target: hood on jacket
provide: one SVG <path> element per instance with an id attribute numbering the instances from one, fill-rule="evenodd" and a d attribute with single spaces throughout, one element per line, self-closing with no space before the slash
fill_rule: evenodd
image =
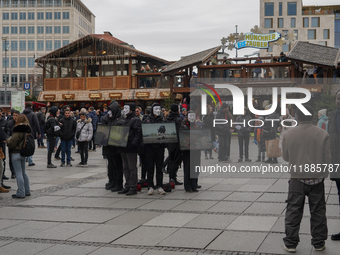
<path id="1" fill-rule="evenodd" d="M 18 125 L 13 127 L 13 132 L 29 133 L 31 133 L 31 129 L 29 125 L 27 124 L 20 124 Z"/>
<path id="2" fill-rule="evenodd" d="M 23 114 L 27 114 L 33 112 L 33 109 L 29 107 L 28 107 L 24 109 Z"/>
<path id="3" fill-rule="evenodd" d="M 92 122 L 92 119 L 91 118 L 87 118 L 85 121 L 87 124 Z M 81 121 L 81 119 L 79 119 L 78 118 L 77 123 L 80 123 Z"/>
<path id="4" fill-rule="evenodd" d="M 111 109 L 112 114 L 112 118 L 115 119 L 116 119 L 121 117 L 121 109 L 117 101 L 113 101 L 108 107 L 110 111 Z"/>
<path id="5" fill-rule="evenodd" d="M 173 120 L 178 117 L 180 116 L 179 113 L 171 111 L 170 110 L 168 117 L 166 117 L 170 120 Z"/>
<path id="6" fill-rule="evenodd" d="M 325 115 L 321 115 L 319 118 L 319 120 L 322 120 L 327 121 L 328 119 L 329 118 Z"/>

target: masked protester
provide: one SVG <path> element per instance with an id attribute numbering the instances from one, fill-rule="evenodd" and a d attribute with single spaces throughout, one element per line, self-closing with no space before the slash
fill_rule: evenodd
<path id="1" fill-rule="evenodd" d="M 156 189 L 158 194 L 164 195 L 166 194 L 162 187 L 163 185 L 163 174 L 162 170 L 164 158 L 164 154 L 165 144 L 145 144 L 145 159 L 147 175 L 148 185 L 148 195 L 154 195 L 154 189 Z M 143 123 L 165 123 L 167 122 L 165 118 L 161 116 L 161 106 L 155 102 L 151 107 L 151 114 L 145 119 Z M 156 187 L 153 182 L 154 176 L 155 165 L 156 167 Z"/>
<path id="2" fill-rule="evenodd" d="M 113 192 L 117 192 L 123 190 L 123 165 L 121 155 L 117 147 L 113 146 L 103 146 L 103 152 L 108 161 L 108 182 L 105 186 L 105 189 L 110 190 Z M 121 115 L 121 109 L 117 101 L 112 101 L 108 108 L 108 113 L 102 119 L 102 125 L 111 126 L 123 126 L 124 121 Z"/>
<path id="3" fill-rule="evenodd" d="M 177 172 L 182 159 L 181 158 L 180 148 L 179 143 L 170 143 L 172 144 L 168 144 L 169 158 L 169 174 L 170 182 L 174 182 L 177 185 L 181 185 L 184 183 L 179 182 L 177 179 Z M 172 104 L 170 107 L 170 112 L 166 120 L 170 123 L 175 123 L 176 127 L 177 133 L 181 126 L 182 121 L 179 114 L 179 106 L 176 104 Z"/>
<path id="4" fill-rule="evenodd" d="M 60 129 L 59 125 L 57 124 L 56 115 L 58 111 L 57 107 L 54 106 L 50 108 L 49 112 L 50 114 L 44 127 L 44 131 L 47 135 L 48 146 L 47 163 L 47 168 L 55 168 L 58 166 L 53 165 L 51 161 L 52 153 L 53 153 L 56 141 L 56 137 L 58 136 L 58 132 Z"/>
<path id="5" fill-rule="evenodd" d="M 138 179 L 137 166 L 137 152 L 141 142 L 141 120 L 135 115 L 135 111 L 136 107 L 135 103 L 130 103 L 125 105 L 124 106 L 124 112 L 126 116 L 124 120 L 123 126 L 127 126 L 130 127 L 129 135 L 128 137 L 127 148 L 120 149 L 122 151 L 121 155 L 123 163 L 123 171 L 126 183 L 124 189 L 118 192 L 118 194 L 125 194 L 129 196 L 137 194 L 137 183 Z"/>
<path id="6" fill-rule="evenodd" d="M 198 192 L 198 173 L 195 172 L 195 166 L 199 166 L 201 162 L 201 151 L 199 150 L 185 150 L 181 151 L 183 161 L 184 173 L 184 187 L 186 191 L 191 193 L 194 192 Z M 187 130 L 200 129 L 200 127 L 196 126 L 195 119 L 196 121 L 196 114 L 192 111 L 190 110 L 182 123 L 181 128 Z"/>

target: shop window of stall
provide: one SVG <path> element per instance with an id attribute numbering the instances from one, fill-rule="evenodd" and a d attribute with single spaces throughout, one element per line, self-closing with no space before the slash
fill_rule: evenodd
<path id="1" fill-rule="evenodd" d="M 89 61 L 87 68 L 88 69 L 87 72 L 87 77 L 99 77 L 99 62 L 97 62 L 93 60 Z"/>
<path id="2" fill-rule="evenodd" d="M 102 61 L 102 76 L 105 77 L 110 76 L 114 76 L 113 70 L 113 66 L 114 62 L 113 60 L 109 60 L 105 61 Z"/>
<path id="3" fill-rule="evenodd" d="M 128 74 L 129 66 L 129 60 L 116 60 L 116 64 L 117 76 L 126 76 L 130 74 Z"/>

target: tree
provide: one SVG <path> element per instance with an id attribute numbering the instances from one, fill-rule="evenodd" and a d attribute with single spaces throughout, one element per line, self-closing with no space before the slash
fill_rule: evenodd
<path id="1" fill-rule="evenodd" d="M 174 99 L 171 97 L 171 95 L 169 95 L 169 97 L 164 100 L 164 108 L 166 109 L 170 109 L 171 104 L 175 103 Z"/>

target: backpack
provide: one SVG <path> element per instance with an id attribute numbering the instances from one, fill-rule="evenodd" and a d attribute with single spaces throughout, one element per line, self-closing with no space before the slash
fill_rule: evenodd
<path id="1" fill-rule="evenodd" d="M 35 141 L 31 133 L 24 133 L 23 136 L 22 140 L 21 140 L 23 143 L 22 147 L 20 151 L 20 155 L 23 157 L 28 157 L 33 155 L 35 151 Z"/>

